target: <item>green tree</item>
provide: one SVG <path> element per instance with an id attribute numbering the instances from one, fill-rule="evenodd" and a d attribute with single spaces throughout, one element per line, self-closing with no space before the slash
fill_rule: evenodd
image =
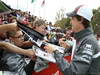
<path id="1" fill-rule="evenodd" d="M 93 26 L 94 30 L 96 33 L 100 33 L 100 7 L 97 9 L 93 9 L 93 14 L 94 14 L 92 22 L 91 22 Z"/>
<path id="2" fill-rule="evenodd" d="M 70 18 L 64 18 L 65 13 L 65 9 L 63 8 L 59 10 L 56 14 L 55 21 L 56 19 L 55 26 L 60 27 L 64 29 L 71 26 L 70 23 Z"/>
<path id="3" fill-rule="evenodd" d="M 63 18 L 60 20 L 56 21 L 55 25 L 64 29 L 67 28 L 71 27 L 70 22 L 70 18 Z"/>
<path id="4" fill-rule="evenodd" d="M 63 8 L 59 10 L 56 14 L 55 20 L 57 21 L 62 19 L 63 17 L 64 19 L 65 9 Z"/>

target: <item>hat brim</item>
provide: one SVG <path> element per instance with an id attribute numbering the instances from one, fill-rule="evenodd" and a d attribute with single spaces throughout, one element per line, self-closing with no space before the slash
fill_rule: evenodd
<path id="1" fill-rule="evenodd" d="M 74 11 L 66 14 L 68 17 L 72 17 L 76 15 L 77 15 Z"/>

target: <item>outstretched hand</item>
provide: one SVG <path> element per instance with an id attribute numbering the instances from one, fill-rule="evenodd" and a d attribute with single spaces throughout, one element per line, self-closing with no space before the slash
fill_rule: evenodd
<path id="1" fill-rule="evenodd" d="M 26 55 L 29 57 L 33 59 L 35 56 L 35 51 L 31 49 L 27 49 L 29 50 L 26 50 Z"/>

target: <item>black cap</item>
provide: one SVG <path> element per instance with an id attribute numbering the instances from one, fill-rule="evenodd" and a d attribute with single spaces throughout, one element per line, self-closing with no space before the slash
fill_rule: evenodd
<path id="1" fill-rule="evenodd" d="M 79 15 L 77 13 L 81 6 L 82 7 L 84 5 L 81 5 L 77 7 L 76 6 L 75 10 L 66 14 L 68 17 L 73 17 L 71 16 Z"/>

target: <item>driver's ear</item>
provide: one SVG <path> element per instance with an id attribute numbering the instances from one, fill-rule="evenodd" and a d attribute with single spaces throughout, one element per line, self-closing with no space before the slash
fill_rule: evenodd
<path id="1" fill-rule="evenodd" d="M 79 21 L 80 23 L 81 25 L 83 21 L 83 17 L 81 17 L 80 21 Z"/>

